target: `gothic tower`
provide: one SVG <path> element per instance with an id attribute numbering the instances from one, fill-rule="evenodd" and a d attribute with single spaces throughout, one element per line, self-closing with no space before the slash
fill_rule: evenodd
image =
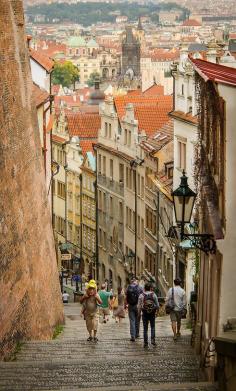
<path id="1" fill-rule="evenodd" d="M 141 50 L 143 50 L 145 47 L 145 32 L 142 26 L 141 17 L 139 17 L 138 25 L 137 28 L 136 32 L 136 36 L 138 39 L 141 46 Z"/>
<path id="2" fill-rule="evenodd" d="M 126 32 L 125 37 L 122 43 L 122 61 L 121 72 L 122 76 L 126 75 L 130 75 L 131 79 L 140 77 L 140 54 L 141 56 L 140 44 L 139 40 L 134 36 L 131 26 L 126 26 Z"/>

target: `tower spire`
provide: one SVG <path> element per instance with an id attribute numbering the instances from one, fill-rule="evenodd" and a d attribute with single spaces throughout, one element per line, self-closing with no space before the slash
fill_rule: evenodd
<path id="1" fill-rule="evenodd" d="M 143 30 L 141 19 L 141 16 L 139 16 L 138 24 L 137 29 L 138 30 Z"/>

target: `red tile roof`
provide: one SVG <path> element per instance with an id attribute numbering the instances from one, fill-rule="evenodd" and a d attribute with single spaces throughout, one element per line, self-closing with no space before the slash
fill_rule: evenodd
<path id="1" fill-rule="evenodd" d="M 153 85 L 143 92 L 143 95 L 147 96 L 148 95 L 164 95 L 164 86 L 155 84 Z"/>
<path id="2" fill-rule="evenodd" d="M 156 48 L 152 50 L 151 55 L 151 59 L 154 61 L 173 61 L 179 58 L 180 54 L 179 50 L 175 49 L 177 50 L 158 49 L 156 49 Z"/>
<path id="3" fill-rule="evenodd" d="M 188 19 L 184 21 L 182 25 L 183 26 L 196 27 L 201 26 L 201 23 L 194 19 Z"/>
<path id="4" fill-rule="evenodd" d="M 53 134 L 52 137 L 52 141 L 55 142 L 63 144 L 63 143 L 67 141 L 66 139 L 57 135 Z"/>
<path id="5" fill-rule="evenodd" d="M 73 113 L 67 114 L 68 131 L 71 138 L 73 136 L 78 136 L 82 139 L 83 138 L 90 138 L 96 139 L 98 136 L 98 132 L 101 126 L 101 119 L 98 113 L 83 113 L 79 112 L 77 113 Z"/>
<path id="6" fill-rule="evenodd" d="M 97 142 L 97 138 L 93 138 L 95 139 L 81 140 L 80 138 L 80 145 L 82 149 L 82 154 L 84 155 L 88 152 L 93 152 L 93 144 Z"/>
<path id="7" fill-rule="evenodd" d="M 193 116 L 189 113 L 185 113 L 181 111 L 173 111 L 169 113 L 169 117 L 170 116 L 174 118 L 177 118 L 181 120 L 189 122 L 197 125 L 198 124 L 198 120 L 197 116 Z"/>
<path id="8" fill-rule="evenodd" d="M 61 107 L 61 103 L 62 104 L 68 108 L 79 107 L 80 107 L 82 103 L 81 104 L 80 97 L 76 95 L 64 95 L 60 96 L 56 95 L 54 99 L 54 104 L 55 108 L 60 107 Z"/>
<path id="9" fill-rule="evenodd" d="M 30 57 L 40 65 L 48 72 L 50 73 L 51 72 L 54 65 L 54 61 L 46 55 L 41 51 L 36 51 L 32 49 L 30 49 L 29 54 L 30 52 Z"/>
<path id="10" fill-rule="evenodd" d="M 135 106 L 135 117 L 138 121 L 138 125 L 139 131 L 145 131 L 145 132 L 147 136 L 151 136 L 157 131 L 165 124 L 169 121 L 169 117 L 168 114 L 172 106 L 172 102 L 171 105 L 166 107 L 150 106 L 145 107 L 143 106 Z"/>
<path id="11" fill-rule="evenodd" d="M 194 59 L 190 57 L 190 59 L 193 65 L 195 70 L 206 82 L 209 80 L 214 81 L 214 82 L 223 84 L 236 86 L 236 69 L 222 65 L 217 64 L 213 63 L 203 60 L 198 59 Z"/>
<path id="12" fill-rule="evenodd" d="M 172 96 L 163 95 L 161 96 L 146 96 L 142 94 L 138 95 L 130 95 L 118 96 L 114 98 L 114 102 L 117 112 L 119 119 L 121 120 L 125 113 L 125 108 L 127 104 L 131 103 L 135 106 L 142 106 L 146 108 L 153 106 L 153 109 L 156 109 L 156 113 L 158 112 L 159 108 L 165 108 L 167 112 L 171 110 L 172 106 L 172 100 L 173 102 Z"/>
<path id="13" fill-rule="evenodd" d="M 45 102 L 49 100 L 49 93 L 45 90 L 40 88 L 37 84 L 33 83 L 32 95 L 33 101 L 36 107 L 37 108 L 45 103 Z"/>

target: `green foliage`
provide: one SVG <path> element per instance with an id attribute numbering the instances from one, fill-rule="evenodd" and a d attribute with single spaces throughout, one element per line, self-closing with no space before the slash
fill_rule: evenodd
<path id="1" fill-rule="evenodd" d="M 158 17 L 151 17 L 154 12 L 157 16 L 160 10 L 171 11 L 169 10 L 177 9 L 182 11 L 182 17 L 179 19 L 184 19 L 188 10 L 175 3 L 163 3 L 155 4 L 151 3 L 143 5 L 135 3 L 131 3 L 127 4 L 127 2 L 119 3 L 91 3 L 79 2 L 81 3 L 73 4 L 62 3 L 42 4 L 33 6 L 26 9 L 27 14 L 30 22 L 34 22 L 34 18 L 36 15 L 40 15 L 44 17 L 46 23 L 57 23 L 69 21 L 81 24 L 84 26 L 89 26 L 98 22 L 115 22 L 116 14 L 115 16 L 116 11 L 119 11 L 121 15 L 126 15 L 130 21 L 137 21 L 139 16 L 149 16 L 156 21 Z"/>
<path id="2" fill-rule="evenodd" d="M 90 75 L 89 79 L 87 81 L 88 86 L 90 87 L 94 86 L 94 83 L 96 79 L 100 78 L 100 76 L 98 72 L 92 72 Z"/>
<path id="3" fill-rule="evenodd" d="M 54 330 L 52 339 L 56 339 L 58 335 L 59 335 L 63 332 L 64 328 L 64 326 L 62 325 L 57 325 Z"/>
<path id="4" fill-rule="evenodd" d="M 52 83 L 55 84 L 60 84 L 64 87 L 69 87 L 77 81 L 79 80 L 79 72 L 78 68 L 69 61 L 67 61 L 63 63 L 56 62 L 54 66 L 54 69 L 52 75 Z"/>
<path id="5" fill-rule="evenodd" d="M 8 361 L 16 361 L 17 359 L 17 354 L 21 351 L 22 347 L 25 344 L 21 341 L 17 341 L 15 346 L 14 350 L 8 359 Z"/>

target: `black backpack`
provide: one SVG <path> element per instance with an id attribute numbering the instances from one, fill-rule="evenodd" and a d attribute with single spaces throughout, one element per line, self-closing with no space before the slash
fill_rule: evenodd
<path id="1" fill-rule="evenodd" d="M 150 314 L 155 312 L 157 309 L 157 307 L 154 299 L 154 295 L 153 293 L 147 294 L 149 295 L 144 294 L 143 305 L 142 310 L 146 313 Z"/>
<path id="2" fill-rule="evenodd" d="M 139 296 L 139 290 L 138 286 L 132 285 L 130 285 L 127 290 L 127 303 L 131 305 L 137 305 Z"/>

